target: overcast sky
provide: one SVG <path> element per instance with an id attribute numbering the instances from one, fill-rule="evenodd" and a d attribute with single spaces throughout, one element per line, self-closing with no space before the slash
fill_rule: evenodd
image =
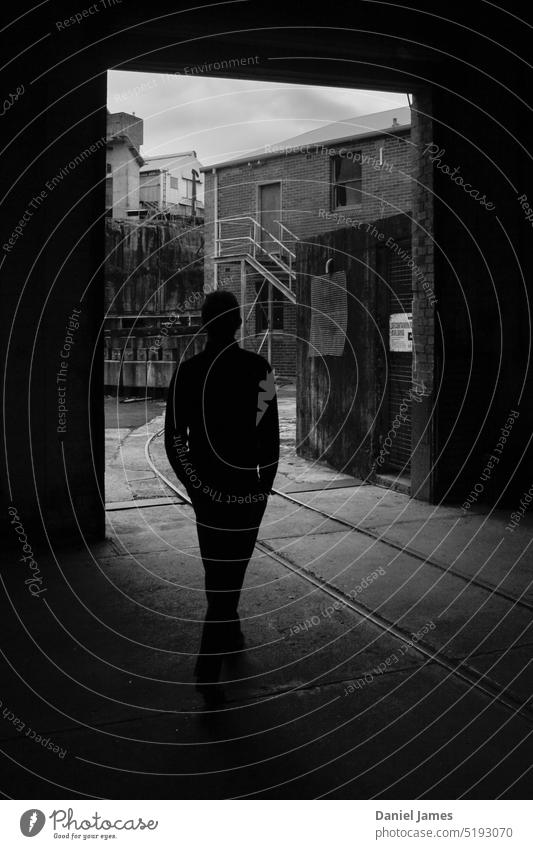
<path id="1" fill-rule="evenodd" d="M 194 149 L 203 165 L 240 155 L 268 144 L 272 144 L 334 121 L 407 105 L 407 97 L 403 94 L 260 82 L 246 80 L 213 78 L 202 75 L 168 75 L 110 71 L 108 75 L 108 107 L 111 112 L 133 112 L 144 120 L 144 144 L 141 150 L 143 155 L 169 154 Z"/>

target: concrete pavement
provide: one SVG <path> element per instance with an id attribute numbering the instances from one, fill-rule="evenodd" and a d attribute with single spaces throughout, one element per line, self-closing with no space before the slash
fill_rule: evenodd
<path id="1" fill-rule="evenodd" d="M 506 707 L 415 649 L 417 641 L 508 691 L 514 701 L 526 703 L 531 694 L 531 610 L 467 582 L 473 575 L 531 604 L 531 520 L 527 514 L 513 534 L 505 530 L 508 514 L 421 504 L 401 494 L 340 477 L 326 466 L 306 464 L 291 453 L 289 427 L 285 429 L 279 486 L 303 502 L 336 516 L 333 520 L 274 496 L 269 503 L 260 536 L 264 549 L 256 551 L 248 572 L 240 608 L 248 651 L 223 667 L 228 699 L 225 708 L 210 714 L 193 687 L 193 667 L 203 612 L 202 571 L 191 507 L 173 503 L 156 506 L 147 495 L 169 496 L 158 482 L 136 490 L 140 478 L 115 479 L 130 508 L 108 511 L 108 541 L 81 551 L 55 551 L 55 557 L 38 557 L 46 592 L 34 599 L 24 583 L 23 565 L 14 557 L 6 576 L 8 600 L 3 602 L 5 669 L 2 692 L 1 746 L 9 796 L 28 798 L 102 797 L 109 798 L 412 798 L 503 797 L 527 798 L 531 784 L 533 714 Z M 144 474 L 139 446 L 147 439 L 146 423 L 124 427 L 131 469 Z M 411 647 L 353 609 L 351 601 L 377 613 L 411 636 Z M 165 465 L 161 439 L 153 443 L 153 459 Z M 324 591 L 329 585 L 349 604 L 337 603 Z M 335 520 L 346 519 L 368 533 L 356 533 Z M 315 581 L 311 584 L 284 564 L 303 569 Z M 150 419 L 149 433 L 159 430 L 161 418 Z M 317 488 L 323 481 L 332 486 L 325 492 Z M 403 553 L 387 541 L 409 548 Z"/>

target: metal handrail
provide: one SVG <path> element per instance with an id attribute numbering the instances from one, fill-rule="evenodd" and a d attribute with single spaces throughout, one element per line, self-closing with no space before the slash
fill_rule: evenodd
<path id="1" fill-rule="evenodd" d="M 270 328 L 268 327 L 264 334 L 263 338 L 257 351 L 259 355 L 261 351 L 265 341 L 267 338 L 270 331 Z"/>
<path id="2" fill-rule="evenodd" d="M 292 292 L 292 278 L 296 276 L 293 271 L 293 262 L 296 258 L 296 254 L 287 247 L 281 240 L 276 237 L 251 216 L 233 216 L 217 220 L 216 225 L 215 250 L 215 259 L 223 259 L 224 255 L 222 252 L 224 244 L 235 242 L 246 242 L 252 245 L 251 251 L 243 253 L 243 258 L 253 259 L 261 266 L 261 252 L 277 265 L 283 273 L 288 275 L 287 283 L 283 283 L 287 290 Z M 249 222 L 254 233 L 243 234 L 234 236 L 222 237 L 221 232 L 222 225 L 226 223 L 243 222 Z M 258 236 L 258 230 L 266 233 L 270 241 L 280 246 L 285 255 L 284 259 L 276 253 L 270 252 L 260 243 Z M 275 223 L 290 234 L 290 230 L 276 220 Z M 270 272 L 275 279 L 275 274 Z"/>
<path id="3" fill-rule="evenodd" d="M 299 237 L 295 234 L 285 225 L 280 221 L 278 220 L 274 220 L 274 223 L 276 223 L 292 237 L 295 241 L 299 241 Z"/>
<path id="4" fill-rule="evenodd" d="M 253 269 L 267 279 L 271 281 L 273 285 L 283 292 L 293 295 L 294 293 L 292 282 L 292 278 L 289 276 L 286 282 L 269 269 L 262 265 L 261 261 L 249 254 L 244 258 L 251 265 Z"/>
<path id="5" fill-rule="evenodd" d="M 262 246 L 259 246 L 261 250 L 285 272 L 292 276 L 293 272 L 292 271 L 292 262 L 288 264 L 286 263 L 280 258 L 273 254 L 268 253 Z"/>
<path id="6" fill-rule="evenodd" d="M 255 224 L 255 225 L 269 236 L 269 238 L 278 244 L 288 253 L 295 258 L 296 255 L 281 241 L 260 224 L 253 219 L 251 219 Z M 262 246 L 258 243 L 261 248 Z"/>
<path id="7" fill-rule="evenodd" d="M 216 248 L 215 252 L 218 257 L 219 253 L 217 247 L 221 241 L 236 241 L 248 239 L 252 241 L 256 247 L 262 247 L 257 238 L 256 228 L 258 228 L 267 234 L 271 240 L 277 244 L 295 260 L 296 254 L 289 249 L 285 244 L 267 230 L 255 219 L 251 216 L 236 216 L 217 220 L 217 228 Z M 224 239 L 220 236 L 221 224 L 236 221 L 247 221 L 251 222 L 254 228 L 254 237 L 249 236 L 231 237 Z M 281 228 L 285 226 L 280 224 Z"/>

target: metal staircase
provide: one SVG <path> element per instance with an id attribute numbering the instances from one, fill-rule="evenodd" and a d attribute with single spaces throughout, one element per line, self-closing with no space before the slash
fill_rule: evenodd
<path id="1" fill-rule="evenodd" d="M 238 216 L 217 221 L 214 259 L 215 263 L 238 261 L 251 268 L 282 293 L 292 303 L 296 302 L 295 284 L 296 276 L 293 266 L 296 254 L 288 245 L 297 242 L 299 238 L 280 222 L 274 222 L 279 226 L 280 238 L 269 232 L 252 216 Z"/>

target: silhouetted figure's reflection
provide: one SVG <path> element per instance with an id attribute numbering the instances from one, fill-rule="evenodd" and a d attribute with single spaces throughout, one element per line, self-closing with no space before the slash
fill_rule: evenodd
<path id="1" fill-rule="evenodd" d="M 224 655 L 242 649 L 244 644 L 237 608 L 246 569 L 254 548 L 259 528 L 276 473 L 279 456 L 279 428 L 274 376 L 267 359 L 239 347 L 234 337 L 241 324 L 239 305 L 234 295 L 228 291 L 218 290 L 207 295 L 202 311 L 203 324 L 208 336 L 206 346 L 201 353 L 179 364 L 170 384 L 166 411 L 165 432 L 166 453 L 178 478 L 186 488 L 195 510 L 199 543 L 204 567 L 207 608 L 199 654 L 196 666 L 197 686 L 208 700 L 224 697 L 217 685 Z"/>

